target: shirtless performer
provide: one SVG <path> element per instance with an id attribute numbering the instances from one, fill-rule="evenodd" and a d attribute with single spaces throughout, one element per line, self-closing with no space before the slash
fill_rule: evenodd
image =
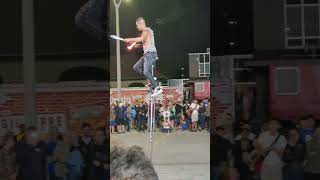
<path id="1" fill-rule="evenodd" d="M 155 45 L 154 34 L 152 30 L 148 27 L 146 27 L 146 25 L 145 20 L 141 17 L 139 17 L 136 21 L 137 29 L 142 32 L 142 36 L 135 38 L 125 38 L 124 41 L 127 42 L 135 42 L 137 43 L 142 42 L 143 46 L 144 53 L 143 55 L 138 62 L 134 65 L 133 69 L 137 72 L 146 76 L 150 83 L 150 87 L 152 91 L 152 96 L 156 96 L 162 93 L 163 90 L 159 87 L 157 82 L 155 78 L 153 77 L 152 72 L 152 67 L 157 58 L 157 50 Z"/>

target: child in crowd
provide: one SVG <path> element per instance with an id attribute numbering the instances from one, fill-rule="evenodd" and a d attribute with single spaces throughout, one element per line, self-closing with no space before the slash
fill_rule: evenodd
<path id="1" fill-rule="evenodd" d="M 165 118 L 163 122 L 162 132 L 166 133 L 170 133 L 172 130 L 171 126 L 171 122 L 169 118 Z"/>
<path id="2" fill-rule="evenodd" d="M 188 126 L 186 117 L 182 114 L 180 117 L 180 126 L 182 131 L 184 131 L 188 129 Z"/>

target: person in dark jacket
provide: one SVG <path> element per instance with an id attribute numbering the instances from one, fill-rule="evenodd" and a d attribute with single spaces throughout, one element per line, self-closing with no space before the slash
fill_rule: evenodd
<path id="1" fill-rule="evenodd" d="M 17 180 L 46 180 L 47 178 L 47 154 L 48 156 L 47 145 L 42 141 L 41 140 L 40 135 L 36 128 L 34 127 L 29 127 L 26 133 L 26 138 L 18 143 L 16 149 L 16 155 L 18 167 L 18 173 Z"/>
<path id="2" fill-rule="evenodd" d="M 199 114 L 199 118 L 200 130 L 204 130 L 206 125 L 206 121 L 205 117 L 206 118 L 205 116 L 206 108 L 204 104 L 202 102 L 200 105 Z"/>
<path id="3" fill-rule="evenodd" d="M 123 112 L 122 105 L 121 103 L 117 103 L 115 107 L 114 108 L 115 119 L 117 126 L 117 133 L 121 133 L 119 134 L 123 133 L 124 129 L 123 127 L 124 125 L 124 121 L 123 123 L 124 116 Z"/>
<path id="4" fill-rule="evenodd" d="M 126 103 L 125 103 L 123 104 L 122 104 L 121 108 L 122 118 L 123 116 L 122 121 L 123 119 L 122 123 L 123 122 L 122 128 L 122 132 L 124 133 L 129 129 L 127 128 L 129 124 L 128 113 L 128 107 Z"/>
<path id="5" fill-rule="evenodd" d="M 138 130 L 139 132 L 143 131 L 143 133 L 146 129 L 147 117 L 147 110 L 143 103 L 140 103 L 139 107 L 137 108 L 138 120 L 137 119 L 138 126 Z"/>
<path id="6" fill-rule="evenodd" d="M 88 179 L 91 180 L 106 180 L 108 177 L 108 162 L 109 157 L 108 148 L 106 141 L 106 136 L 104 128 L 98 128 L 96 131 L 95 135 L 94 144 L 90 147 L 89 152 L 89 174 Z"/>
<path id="7" fill-rule="evenodd" d="M 78 145 L 79 143 L 79 148 L 85 164 L 86 164 L 83 168 L 83 178 L 81 179 L 85 180 L 87 179 L 88 171 L 88 166 L 87 168 L 88 161 L 88 157 L 89 147 L 93 144 L 92 133 L 92 127 L 90 124 L 86 123 L 84 123 L 81 128 L 82 134 L 79 138 Z"/>
<path id="8" fill-rule="evenodd" d="M 303 180 L 304 178 L 304 169 L 303 165 L 306 151 L 306 148 L 305 143 L 300 142 L 299 131 L 296 129 L 290 129 L 288 135 L 288 139 L 287 137 L 288 142 L 284 150 L 283 156 L 282 160 L 284 161 L 285 165 L 283 168 L 283 172 L 284 180 Z"/>

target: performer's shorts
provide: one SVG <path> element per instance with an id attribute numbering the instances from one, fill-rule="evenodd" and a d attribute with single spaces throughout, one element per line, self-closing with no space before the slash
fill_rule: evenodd
<path id="1" fill-rule="evenodd" d="M 116 125 L 122 125 L 122 120 L 120 119 L 116 119 L 115 121 Z"/>
<path id="2" fill-rule="evenodd" d="M 116 126 L 117 124 L 115 120 L 111 120 L 110 122 L 110 126 Z"/>

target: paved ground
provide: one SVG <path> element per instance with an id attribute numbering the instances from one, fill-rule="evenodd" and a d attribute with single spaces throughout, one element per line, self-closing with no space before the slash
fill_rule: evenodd
<path id="1" fill-rule="evenodd" d="M 160 180 L 210 180 L 210 137 L 208 132 L 175 132 L 170 134 L 159 133 L 155 133 L 154 140 L 153 150 L 153 154 L 152 158 L 154 166 L 159 176 Z M 131 132 L 127 134 L 113 135 L 110 137 L 113 139 L 118 139 L 127 145 L 138 145 L 144 148 L 147 155 L 149 155 L 149 148 L 148 133 Z"/>

